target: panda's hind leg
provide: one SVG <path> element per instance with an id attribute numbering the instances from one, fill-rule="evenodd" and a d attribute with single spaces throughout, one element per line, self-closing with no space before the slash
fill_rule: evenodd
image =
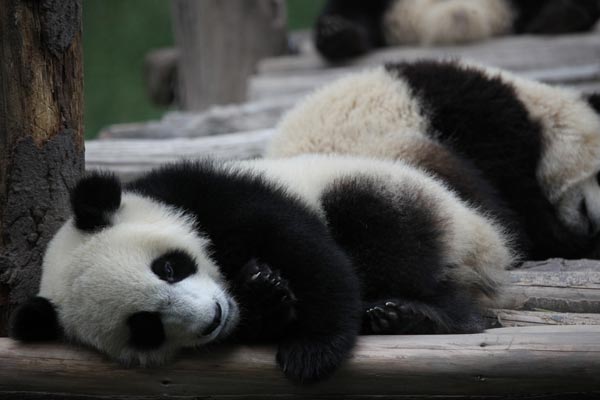
<path id="1" fill-rule="evenodd" d="M 450 232 L 454 209 L 449 209 L 449 204 L 461 204 L 455 199 L 440 205 L 446 192 L 433 192 L 435 187 L 424 180 L 407 181 L 402 185 L 396 185 L 386 180 L 365 176 L 341 179 L 323 195 L 323 204 L 333 236 L 350 255 L 362 283 L 363 317 L 363 334 L 438 333 L 458 333 L 477 332 L 483 329 L 478 290 L 466 281 L 466 275 L 458 278 L 457 271 L 465 271 L 452 263 L 457 257 L 448 257 Z M 456 210 L 462 212 L 461 218 L 471 216 L 457 205 Z M 461 234 L 472 235 L 468 231 L 467 221 Z M 470 273 L 473 268 L 463 268 Z"/>
<path id="2" fill-rule="evenodd" d="M 361 334 L 368 335 L 395 334 L 438 334 L 461 333 L 472 333 L 481 332 L 484 328 L 484 321 L 479 311 L 465 300 L 453 299 L 448 299 L 445 305 L 430 304 L 420 301 L 397 298 L 390 298 L 376 301 L 365 302 L 363 306 L 363 312 Z"/>

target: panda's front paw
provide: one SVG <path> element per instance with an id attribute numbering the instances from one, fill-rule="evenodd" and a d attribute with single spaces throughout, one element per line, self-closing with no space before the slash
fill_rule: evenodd
<path id="1" fill-rule="evenodd" d="M 242 341 L 266 341 L 281 338 L 285 333 L 290 324 L 296 319 L 296 304 L 297 300 L 287 280 L 282 277 L 278 271 L 274 271 L 266 264 L 252 259 L 240 270 L 234 284 L 234 292 L 241 309 L 241 319 L 234 337 Z"/>
<path id="2" fill-rule="evenodd" d="M 276 358 L 285 375 L 291 380 L 297 383 L 308 383 L 320 381 L 331 376 L 346 358 L 352 347 L 353 343 L 346 338 L 322 339 L 324 338 L 309 339 L 306 338 L 302 339 L 294 339 L 288 340 L 280 344 Z"/>
<path id="3" fill-rule="evenodd" d="M 295 316 L 295 305 L 297 301 L 296 297 L 291 289 L 288 281 L 282 277 L 279 271 L 274 271 L 266 264 L 253 259 L 244 266 L 241 272 L 240 283 L 241 290 L 245 295 L 261 312 L 264 316 L 276 316 L 286 322 L 293 320 Z"/>

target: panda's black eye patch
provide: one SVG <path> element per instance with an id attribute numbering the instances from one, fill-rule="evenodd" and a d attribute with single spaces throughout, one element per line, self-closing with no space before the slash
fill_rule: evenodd
<path id="1" fill-rule="evenodd" d="M 170 283 L 175 283 L 180 281 L 197 272 L 197 266 L 191 257 L 183 251 L 177 250 L 165 254 L 153 261 L 151 268 L 154 274 L 158 276 L 160 279 Z"/>

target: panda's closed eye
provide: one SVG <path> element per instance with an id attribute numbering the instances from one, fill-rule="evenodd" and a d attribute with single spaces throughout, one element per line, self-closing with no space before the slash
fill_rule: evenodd
<path id="1" fill-rule="evenodd" d="M 160 279 L 169 283 L 175 283 L 180 281 L 197 272 L 197 266 L 191 257 L 186 253 L 179 250 L 175 250 L 165 254 L 153 261 L 151 268 L 154 274 Z"/>

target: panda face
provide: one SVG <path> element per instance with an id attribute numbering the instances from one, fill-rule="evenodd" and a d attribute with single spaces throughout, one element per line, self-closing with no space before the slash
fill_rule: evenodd
<path id="1" fill-rule="evenodd" d="M 574 232 L 583 236 L 594 237 L 600 233 L 600 171 L 596 174 L 575 185 L 572 189 L 565 192 L 563 196 L 559 199 L 558 205 L 559 217 L 565 225 Z"/>
<path id="2" fill-rule="evenodd" d="M 148 198 L 126 193 L 118 208 L 108 214 L 95 212 L 96 221 L 103 221 L 100 228 L 81 222 L 77 214 L 62 227 L 50 243 L 45 256 L 39 297 L 46 299 L 54 306 L 58 323 L 67 339 L 91 346 L 128 365 L 155 365 L 164 363 L 181 348 L 200 346 L 227 336 L 238 323 L 238 307 L 217 267 L 207 254 L 208 241 L 197 233 L 192 220 L 176 210 Z M 81 230 L 78 225 L 88 226 L 92 229 Z M 91 207 L 81 206 L 82 211 Z"/>

